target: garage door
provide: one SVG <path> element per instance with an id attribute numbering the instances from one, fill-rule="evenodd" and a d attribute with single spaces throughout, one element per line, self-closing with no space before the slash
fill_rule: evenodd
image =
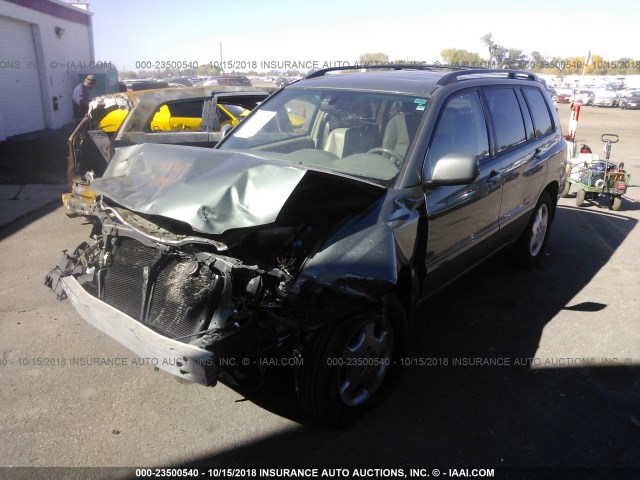
<path id="1" fill-rule="evenodd" d="M 31 26 L 27 23 L 0 16 L 0 111 L 3 118 L 0 121 L 0 138 L 41 130 L 45 128 L 45 124 L 39 74 L 37 68 L 36 56 Z"/>

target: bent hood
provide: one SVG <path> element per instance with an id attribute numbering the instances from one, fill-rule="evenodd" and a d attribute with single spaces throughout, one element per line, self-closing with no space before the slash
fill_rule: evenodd
<path id="1" fill-rule="evenodd" d="M 257 226 L 274 222 L 289 197 L 307 173 L 306 169 L 271 161 L 245 153 L 169 145 L 143 144 L 119 149 L 102 177 L 93 181 L 92 185 L 98 193 L 129 209 L 142 214 L 158 215 L 188 223 L 195 231 L 207 234 L 219 235 L 230 229 Z M 319 174 L 330 178 L 359 183 L 330 174 Z M 363 183 L 365 189 L 379 188 Z"/>

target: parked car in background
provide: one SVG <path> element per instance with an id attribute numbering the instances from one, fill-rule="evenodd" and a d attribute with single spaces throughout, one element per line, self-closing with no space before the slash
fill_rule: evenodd
<path id="1" fill-rule="evenodd" d="M 144 79 L 134 79 L 130 80 L 123 80 L 119 82 L 119 92 L 138 91 L 156 89 L 166 88 L 170 87 L 169 82 L 165 81 L 152 80 Z"/>
<path id="2" fill-rule="evenodd" d="M 592 105 L 595 97 L 594 91 L 581 89 L 576 91 L 571 100 L 579 103 L 582 105 Z"/>
<path id="3" fill-rule="evenodd" d="M 187 87 L 193 86 L 193 83 L 190 78 L 186 77 L 171 77 L 164 79 L 164 81 L 175 84 L 178 84 Z"/>
<path id="4" fill-rule="evenodd" d="M 620 98 L 616 90 L 600 89 L 602 90 L 596 90 L 594 99 L 592 103 L 593 107 L 618 107 L 620 104 Z"/>
<path id="5" fill-rule="evenodd" d="M 197 82 L 196 85 L 199 86 L 216 86 L 214 85 L 223 86 L 252 86 L 251 80 L 247 76 L 227 75 L 220 76 L 210 76 Z"/>
<path id="6" fill-rule="evenodd" d="M 278 77 L 277 79 L 276 77 L 275 83 L 276 87 L 281 88 L 282 88 L 289 84 L 290 82 L 290 80 L 286 77 Z"/>
<path id="7" fill-rule="evenodd" d="M 620 105 L 622 109 L 640 109 L 640 89 L 638 90 L 633 90 L 627 91 L 621 99 L 621 103 Z"/>
<path id="8" fill-rule="evenodd" d="M 227 75 L 218 76 L 210 77 L 209 81 L 216 81 L 218 85 L 225 86 L 252 86 L 251 80 L 247 76 Z"/>
<path id="9" fill-rule="evenodd" d="M 554 100 L 558 103 L 569 103 L 571 99 L 572 95 L 572 94 L 571 90 L 558 90 L 555 95 Z"/>
<path id="10" fill-rule="evenodd" d="M 103 175 L 90 185 L 97 192 L 90 243 L 82 243 L 48 275 L 46 282 L 59 298 L 67 295 L 80 315 L 139 355 L 180 378 L 211 386 L 219 380 L 240 388 L 258 386 L 268 365 L 294 365 L 296 395 L 303 411 L 323 425 L 340 426 L 358 417 L 389 390 L 389 377 L 401 366 L 410 313 L 419 300 L 429 297 L 501 249 L 512 264 L 528 268 L 542 259 L 565 176 L 566 146 L 549 92 L 534 73 L 509 70 L 472 70 L 394 65 L 390 70 L 358 72 L 360 67 L 343 68 L 351 73 L 326 75 L 331 69 L 318 71 L 270 96 L 212 150 L 150 143 L 117 149 Z M 149 119 L 164 97 L 138 119 Z M 212 93 L 212 106 L 221 101 L 219 93 Z M 134 138 L 154 138 L 149 130 Z M 133 111 L 122 126 L 126 133 Z"/>
<path id="11" fill-rule="evenodd" d="M 68 140 L 69 154 L 67 161 L 67 175 L 73 192 L 63 195 L 63 203 L 71 214 L 90 215 L 95 193 L 91 186 L 93 179 L 102 176 L 117 148 L 134 144 L 146 143 L 186 145 L 213 148 L 222 137 L 222 131 L 235 127 L 255 107 L 269 96 L 269 92 L 260 89 L 243 87 L 216 87 L 190 87 L 119 93 L 96 98 L 90 103 L 89 112 L 76 128 Z"/>

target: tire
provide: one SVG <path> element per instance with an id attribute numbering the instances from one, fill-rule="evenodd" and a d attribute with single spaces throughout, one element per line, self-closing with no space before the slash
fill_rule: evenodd
<path id="1" fill-rule="evenodd" d="M 345 426 L 358 418 L 366 410 L 384 397 L 390 388 L 392 377 L 398 367 L 397 362 L 403 350 L 406 322 L 404 309 L 397 298 L 389 293 L 385 298 L 383 306 L 376 310 L 369 311 L 350 319 L 334 322 L 320 331 L 307 348 L 302 365 L 296 372 L 296 392 L 299 405 L 304 412 L 321 425 L 334 428 Z M 358 363 L 364 361 L 365 365 L 346 365 L 347 361 Z"/>
<path id="2" fill-rule="evenodd" d="M 561 195 L 562 198 L 567 198 L 569 195 L 571 187 L 571 183 L 569 181 L 565 181 L 565 182 Z"/>
<path id="3" fill-rule="evenodd" d="M 622 203 L 622 197 L 618 195 L 617 195 L 613 197 L 613 199 L 611 207 L 613 211 L 617 211 L 621 209 Z"/>
<path id="4" fill-rule="evenodd" d="M 585 190 L 581 189 L 580 188 L 577 192 L 576 197 L 576 206 L 580 207 L 584 205 L 585 201 L 586 194 Z"/>
<path id="5" fill-rule="evenodd" d="M 532 214 L 527 226 L 514 245 L 508 248 L 505 252 L 508 262 L 512 265 L 521 268 L 529 268 L 535 265 L 543 255 L 549 235 L 553 214 L 553 206 L 551 197 L 549 193 L 545 191 L 540 197 Z"/>

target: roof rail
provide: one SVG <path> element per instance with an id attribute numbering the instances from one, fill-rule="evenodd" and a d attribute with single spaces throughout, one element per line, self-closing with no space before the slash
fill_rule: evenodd
<path id="1" fill-rule="evenodd" d="M 468 70 L 452 72 L 443 76 L 437 83 L 437 85 L 443 86 L 462 80 L 466 80 L 483 77 L 492 77 L 512 79 L 516 79 L 536 81 L 541 82 L 540 78 L 535 74 L 531 72 L 507 69 L 468 69 Z"/>
<path id="2" fill-rule="evenodd" d="M 321 69 L 311 73 L 304 77 L 306 79 L 314 78 L 323 76 L 327 73 L 334 71 L 349 70 L 372 69 L 378 69 L 401 70 L 409 69 L 418 70 L 439 70 L 466 71 L 473 68 L 469 67 L 435 64 L 424 64 L 420 63 L 396 64 L 391 62 L 387 62 L 382 64 L 368 65 L 354 65 L 330 67 Z"/>

